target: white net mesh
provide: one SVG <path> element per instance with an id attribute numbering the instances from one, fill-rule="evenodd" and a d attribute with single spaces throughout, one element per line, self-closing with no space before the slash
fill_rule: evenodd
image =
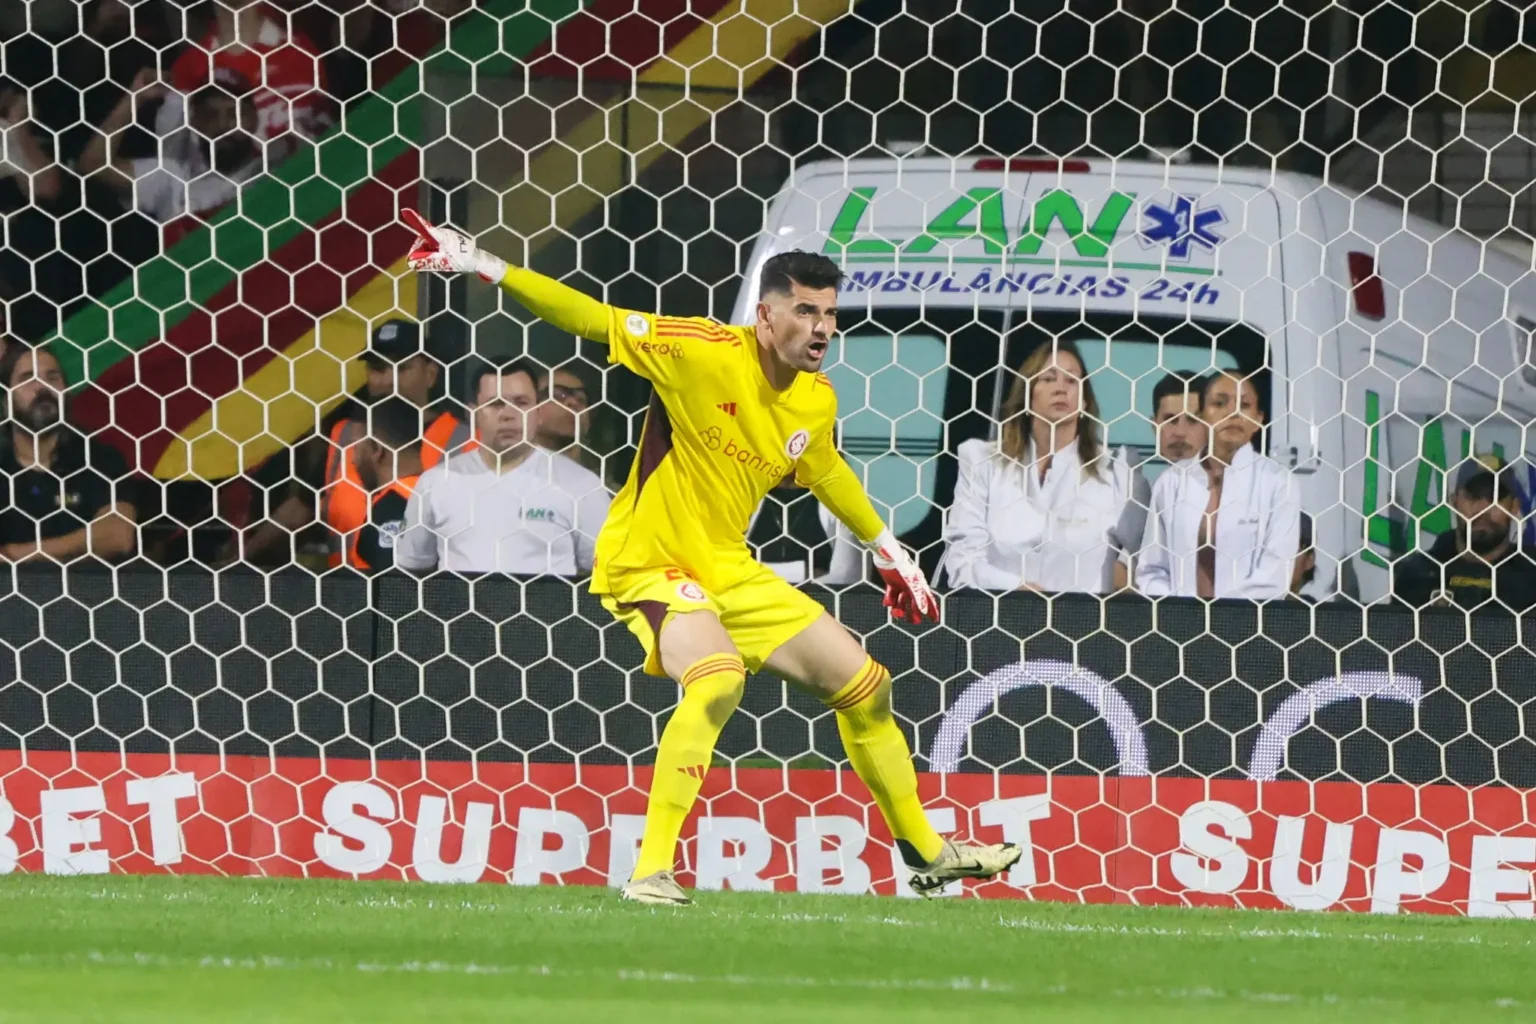
<path id="1" fill-rule="evenodd" d="M 630 873 L 656 742 L 676 689 L 641 673 L 641 649 L 585 589 L 594 523 L 636 456 L 650 385 L 478 281 L 412 276 L 401 208 L 468 231 L 484 248 L 625 308 L 752 323 L 762 262 L 793 247 L 830 255 L 848 274 L 826 370 L 840 397 L 840 445 L 882 513 L 945 594 L 944 622 L 917 630 L 890 624 L 858 547 L 804 491 L 775 490 L 748 532 L 759 557 L 818 596 L 888 667 L 937 827 L 1029 845 L 1028 856 L 981 895 L 1528 915 L 1536 830 L 1524 796 L 1536 783 L 1529 716 L 1536 689 L 1521 616 L 1536 603 L 1536 569 L 1525 556 L 1536 379 L 1527 20 L 1514 4 L 991 3 L 876 0 L 464 0 L 184 5 L 163 0 L 28 1 L 1 14 L 6 424 L 0 471 L 0 870 L 168 870 L 466 880 L 620 882 Z M 698 820 L 685 830 L 685 881 L 710 888 L 904 892 L 886 828 L 847 766 L 831 716 L 813 699 L 763 676 L 723 734 Z M 479 366 L 530 359 L 528 434 L 577 485 L 540 480 L 480 565 L 443 559 L 425 580 L 388 567 L 416 474 L 486 431 Z"/>

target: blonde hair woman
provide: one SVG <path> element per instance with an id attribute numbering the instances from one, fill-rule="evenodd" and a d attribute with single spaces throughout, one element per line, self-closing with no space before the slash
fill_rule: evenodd
<path id="1" fill-rule="evenodd" d="M 1148 490 L 1144 477 L 1132 469 L 1125 449 L 1110 453 L 1100 440 L 1100 410 L 1080 352 L 1069 340 L 1041 344 L 1023 361 L 1004 404 L 998 441 L 971 440 L 958 447 L 959 477 L 946 528 L 946 568 L 951 586 L 961 587 L 1102 593 L 1118 591 L 1127 585 L 1128 565 L 1143 533 Z"/>

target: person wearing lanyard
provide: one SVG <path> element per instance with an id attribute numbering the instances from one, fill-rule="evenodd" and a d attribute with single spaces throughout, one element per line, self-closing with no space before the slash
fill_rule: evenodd
<path id="1" fill-rule="evenodd" d="M 998 590 L 1110 593 L 1124 589 L 1144 524 L 1147 490 L 1146 479 L 1132 468 L 1125 449 L 1111 453 L 1100 439 L 1099 406 L 1077 347 L 1068 340 L 1042 343 L 1025 358 L 1004 404 L 999 441 L 970 440 L 959 446 L 959 477 L 945 529 L 945 567 L 951 586 Z"/>
<path id="2" fill-rule="evenodd" d="M 1289 592 L 1300 544 L 1300 503 L 1289 472 L 1253 449 L 1264 419 L 1255 382 L 1233 371 L 1222 369 L 1202 381 L 1200 415 L 1209 428 L 1209 443 L 1201 456 L 1183 460 L 1162 473 L 1153 489 L 1147 531 L 1136 573 L 1137 589 L 1146 595 L 1264 600 L 1285 598 Z"/>

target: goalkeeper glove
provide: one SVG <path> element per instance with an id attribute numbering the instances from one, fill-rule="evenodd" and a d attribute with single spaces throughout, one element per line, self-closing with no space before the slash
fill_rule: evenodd
<path id="1" fill-rule="evenodd" d="M 490 283 L 500 282 L 509 267 L 505 261 L 479 248 L 471 238 L 455 230 L 434 226 L 413 209 L 401 210 L 402 221 L 418 235 L 408 255 L 408 265 L 414 271 L 457 273 L 474 273 Z"/>
<path id="2" fill-rule="evenodd" d="M 867 545 L 873 556 L 873 564 L 887 586 L 883 604 L 891 610 L 894 618 L 916 624 L 926 619 L 939 620 L 939 603 L 918 565 L 887 529 Z"/>

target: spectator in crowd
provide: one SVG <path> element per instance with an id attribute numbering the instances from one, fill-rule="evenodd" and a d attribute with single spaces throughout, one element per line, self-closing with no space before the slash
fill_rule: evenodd
<path id="1" fill-rule="evenodd" d="M 88 556 L 109 561 L 129 556 L 137 546 L 137 510 L 124 458 L 108 444 L 81 436 L 69 422 L 65 402 L 66 382 L 59 361 L 48 351 L 14 344 L 0 363 L 0 384 L 4 384 L 9 412 L 7 428 L 0 442 L 0 561 L 51 560 L 64 563 Z"/>
<path id="2" fill-rule="evenodd" d="M 59 198 L 62 186 L 60 167 L 47 151 L 33 121 L 28 92 L 13 84 L 0 85 L 0 213 L 9 212 L 28 206 L 50 204 Z"/>
<path id="3" fill-rule="evenodd" d="M 1197 375 L 1183 371 L 1175 371 L 1167 374 L 1154 387 L 1152 397 L 1153 410 L 1152 421 L 1156 431 L 1158 455 L 1170 465 L 1196 456 L 1205 448 L 1207 428 L 1200 416 L 1200 382 Z"/>
<path id="4" fill-rule="evenodd" d="M 1308 513 L 1299 512 L 1298 554 L 1294 563 L 1290 589 L 1290 596 L 1299 600 L 1308 601 L 1312 599 L 1302 592 L 1315 578 L 1317 561 L 1313 533 L 1313 519 Z"/>
<path id="5" fill-rule="evenodd" d="M 574 575 L 591 571 L 596 537 L 606 517 L 611 499 L 598 477 L 565 456 L 551 453 L 530 442 L 537 432 L 537 367 L 519 360 L 503 366 L 484 366 L 471 382 L 478 447 L 452 457 L 422 475 L 407 506 L 405 525 L 395 550 L 395 565 L 405 569 Z"/>
<path id="6" fill-rule="evenodd" d="M 357 568 L 376 571 L 392 567 L 395 545 L 403 528 L 408 501 L 422 472 L 421 412 L 417 406 L 404 398 L 390 397 L 366 410 L 367 435 L 357 442 L 355 461 L 359 482 L 369 495 L 370 513 L 366 525 L 348 538 L 347 562 Z"/>
<path id="7" fill-rule="evenodd" d="M 806 489 L 797 484 L 792 474 L 788 474 L 765 497 L 748 526 L 747 542 L 757 560 L 792 584 L 812 581 L 828 585 L 843 585 L 856 582 L 864 576 L 862 546 L 856 543 L 847 529 Z"/>
<path id="8" fill-rule="evenodd" d="M 201 88 L 187 101 L 188 121 L 164 134 L 158 155 L 133 158 L 120 153 L 126 128 L 133 122 L 135 103 L 167 97 L 165 87 L 155 82 L 153 69 L 145 69 L 83 151 L 77 169 L 84 176 L 97 174 L 136 209 L 164 224 L 186 215 L 203 216 L 225 205 L 264 170 L 266 156 L 254 129 L 256 113 L 251 84 L 232 71 L 222 70 L 214 83 Z"/>
<path id="9" fill-rule="evenodd" d="M 1100 440 L 1099 407 L 1079 352 L 1069 341 L 1038 346 L 1024 361 L 1004 405 L 1001 441 L 967 440 L 959 447 L 959 477 L 946 528 L 946 566 L 951 586 L 1102 593 L 1123 590 L 1143 531 L 1147 496 L 1145 478 L 1132 469 L 1125 449 L 1111 453 Z"/>
<path id="10" fill-rule="evenodd" d="M 1520 547 L 1518 527 L 1521 509 L 1517 470 L 1491 455 L 1467 461 L 1458 471 L 1450 504 L 1454 517 L 1452 529 L 1438 536 L 1428 550 L 1416 552 L 1397 562 L 1392 571 L 1394 597 L 1413 607 L 1439 606 L 1472 610 L 1489 604 L 1520 612 L 1536 606 L 1536 565 Z"/>
<path id="11" fill-rule="evenodd" d="M 319 520 L 326 525 L 329 565 L 342 565 L 352 537 L 369 521 L 369 498 L 357 471 L 354 447 L 366 434 L 366 409 L 391 397 L 403 398 L 418 409 L 418 431 L 423 440 L 420 457 L 424 469 L 430 469 L 472 441 L 468 419 L 454 403 L 433 403 L 443 366 L 427 352 L 419 323 L 396 318 L 378 325 L 362 358 L 367 370 L 364 387 L 321 423 L 318 432 L 257 470 L 256 483 L 271 496 L 272 512 L 246 537 L 246 560 L 265 561 L 284 548 L 291 555 L 293 537 Z"/>
<path id="12" fill-rule="evenodd" d="M 538 425 L 534 443 L 540 447 L 581 461 L 581 441 L 591 422 L 590 394 L 575 360 L 549 370 L 541 369 L 536 384 L 541 403 L 536 421 Z"/>
<path id="13" fill-rule="evenodd" d="M 1299 546 L 1300 506 L 1290 472 L 1255 451 L 1253 445 L 1264 420 L 1257 388 L 1251 379 L 1223 369 L 1204 379 L 1201 386 L 1200 415 L 1209 432 L 1209 444 L 1201 457 L 1184 459 L 1161 474 L 1152 490 L 1151 508 L 1136 575 L 1137 589 L 1150 596 L 1172 595 L 1217 598 L 1280 599 L 1289 593 Z"/>
<path id="14" fill-rule="evenodd" d="M 169 68 L 185 42 L 179 24 L 172 28 L 172 6 L 169 0 L 86 0 L 82 5 L 82 33 L 62 45 L 57 51 L 58 73 L 70 87 L 75 99 L 62 132 L 61 151 L 66 162 L 74 162 L 98 125 L 104 123 L 133 81 L 142 71 Z"/>
<path id="15" fill-rule="evenodd" d="M 206 27 L 170 68 L 170 85 L 181 94 L 192 94 L 227 74 L 260 86 L 253 97 L 256 137 L 267 146 L 272 162 L 280 162 L 303 141 L 317 139 L 334 120 L 332 106 L 325 92 L 326 72 L 313 40 L 291 23 L 290 16 L 272 4 L 250 0 L 215 0 L 199 9 L 197 21 Z"/>
<path id="16" fill-rule="evenodd" d="M 0 289 L 15 297 L 8 310 L 9 327 L 18 338 L 36 340 L 52 332 L 58 326 L 60 309 L 80 295 L 81 264 L 60 252 L 60 236 L 78 220 L 69 216 L 78 205 L 79 190 L 75 179 L 62 169 L 52 148 L 53 136 L 39 121 L 34 97 L 40 88 L 27 89 L 11 79 L 0 79 L 0 230 Z"/>

